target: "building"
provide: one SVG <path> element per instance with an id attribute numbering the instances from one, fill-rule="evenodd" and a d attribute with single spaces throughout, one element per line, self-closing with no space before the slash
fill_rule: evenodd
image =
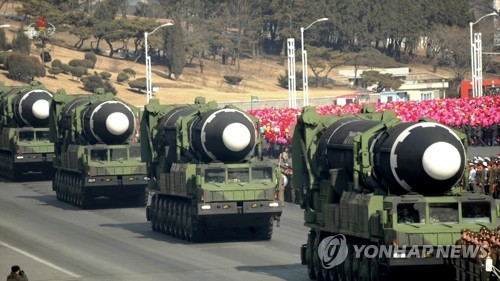
<path id="1" fill-rule="evenodd" d="M 381 102 L 393 101 L 424 100 L 445 98 L 449 87 L 449 81 L 447 78 L 427 73 L 410 73 L 410 67 L 402 67 L 400 68 L 370 68 L 369 71 L 377 71 L 381 73 L 387 73 L 403 81 L 403 84 L 396 90 L 384 91 L 379 94 L 380 95 L 378 99 Z M 351 85 L 354 85 L 355 80 L 359 78 L 364 71 L 359 69 L 356 73 L 355 70 L 340 70 L 339 74 L 347 79 Z M 368 90 L 372 90 L 377 87 L 368 87 Z"/>

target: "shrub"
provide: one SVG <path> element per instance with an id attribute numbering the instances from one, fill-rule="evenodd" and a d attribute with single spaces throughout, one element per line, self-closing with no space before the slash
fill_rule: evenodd
<path id="1" fill-rule="evenodd" d="M 54 67 L 61 68 L 62 64 L 62 62 L 58 59 L 56 59 L 51 62 L 51 66 Z"/>
<path id="2" fill-rule="evenodd" d="M 36 77 L 45 77 L 45 69 L 38 58 L 30 56 L 29 55 L 17 52 L 14 52 L 8 57 L 6 65 L 7 65 L 8 72 L 7 76 L 12 79 L 24 82 L 28 82 L 32 81 Z"/>
<path id="3" fill-rule="evenodd" d="M 93 62 L 93 65 L 94 67 L 97 61 L 97 57 L 94 53 L 90 52 L 86 52 L 88 53 L 85 53 L 84 58 L 85 60 L 89 60 Z"/>
<path id="4" fill-rule="evenodd" d="M 288 88 L 288 71 L 286 71 L 284 75 L 280 75 L 278 78 L 278 83 L 281 87 L 286 88 Z M 296 89 L 302 89 L 303 82 L 302 79 L 302 71 L 298 71 L 295 76 L 296 78 Z"/>
<path id="5" fill-rule="evenodd" d="M 0 64 L 1 64 L 3 69 L 6 69 L 6 62 L 11 53 L 9 52 L 1 52 L 0 55 Z"/>
<path id="6" fill-rule="evenodd" d="M 50 62 L 52 61 L 52 57 L 49 52 L 45 51 L 40 54 L 40 57 L 44 63 Z"/>
<path id="7" fill-rule="evenodd" d="M 94 67 L 94 62 L 89 60 L 85 60 L 73 59 L 68 64 L 73 67 L 78 67 L 80 66 L 85 68 L 89 68 L 93 69 Z"/>
<path id="8" fill-rule="evenodd" d="M 66 64 L 62 64 L 60 68 L 61 68 L 62 72 L 66 74 L 70 74 L 71 72 L 72 67 L 70 65 Z"/>
<path id="9" fill-rule="evenodd" d="M 84 85 L 83 89 L 86 91 L 93 93 L 94 93 L 96 89 L 100 88 L 104 88 L 104 83 L 102 79 L 99 75 L 90 75 L 81 79 L 81 80 L 84 84 Z"/>
<path id="10" fill-rule="evenodd" d="M 109 81 L 104 81 L 104 90 L 105 88 L 106 92 L 110 92 L 114 95 L 116 96 L 117 92 L 116 88 L 113 86 L 112 85 Z"/>
<path id="11" fill-rule="evenodd" d="M 48 73 L 52 75 L 54 77 L 62 72 L 62 69 L 58 67 L 52 67 L 48 69 Z"/>
<path id="12" fill-rule="evenodd" d="M 128 80 L 129 79 L 129 75 L 127 73 L 121 72 L 123 73 L 119 73 L 117 77 L 117 82 L 121 84 L 122 83 Z"/>
<path id="13" fill-rule="evenodd" d="M 77 66 L 79 67 L 72 67 L 71 70 L 71 74 L 73 77 L 77 77 L 80 78 L 85 75 L 86 75 L 87 71 L 87 69 L 81 66 Z"/>
<path id="14" fill-rule="evenodd" d="M 146 90 L 147 88 L 146 82 L 146 78 L 141 78 L 128 82 L 128 84 L 131 88 L 135 88 L 139 90 L 140 93 L 141 91 L 142 90 Z"/>
<path id="15" fill-rule="evenodd" d="M 103 88 L 106 92 L 110 92 L 114 94 L 112 95 L 117 95 L 117 90 L 108 82 L 110 81 L 104 81 L 99 75 L 93 74 L 95 75 L 90 75 L 83 78 L 81 80 L 84 84 L 83 90 L 93 93 L 99 88 Z"/>
<path id="16" fill-rule="evenodd" d="M 135 80 L 136 72 L 136 71 L 130 68 L 127 68 L 123 70 L 123 73 L 127 74 L 129 76 L 133 77 Z"/>
<path id="17" fill-rule="evenodd" d="M 104 71 L 100 73 L 101 78 L 105 80 L 109 80 L 111 78 L 112 74 L 109 72 Z"/>
<path id="18" fill-rule="evenodd" d="M 232 85 L 236 85 L 240 83 L 242 81 L 243 77 L 240 76 L 226 75 L 224 76 L 223 76 L 226 81 L 230 84 Z"/>

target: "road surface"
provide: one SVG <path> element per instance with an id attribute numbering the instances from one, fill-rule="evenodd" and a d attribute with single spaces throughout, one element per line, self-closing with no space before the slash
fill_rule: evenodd
<path id="1" fill-rule="evenodd" d="M 49 181 L 38 181 L 15 183 L 0 178 L 0 278 L 4 278 L 9 274 L 11 265 L 18 264 L 27 272 L 30 281 L 43 280 L 58 280 L 119 281 L 179 280 L 308 280 L 305 266 L 300 265 L 299 247 L 306 241 L 307 229 L 303 225 L 303 213 L 297 205 L 285 205 L 280 228 L 275 227 L 272 241 L 239 241 L 230 237 L 225 240 L 198 244 L 193 244 L 152 231 L 149 222 L 146 221 L 144 208 L 127 208 L 113 202 L 100 202 L 102 209 L 82 210 L 57 200 Z M 115 205 L 107 208 L 107 204 Z"/>

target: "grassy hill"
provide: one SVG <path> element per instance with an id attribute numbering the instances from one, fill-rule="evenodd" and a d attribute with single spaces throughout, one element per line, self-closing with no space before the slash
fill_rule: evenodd
<path id="1" fill-rule="evenodd" d="M 239 73 L 235 65 L 223 65 L 219 57 L 214 60 L 208 59 L 204 60 L 204 70 L 202 74 L 197 64 L 185 68 L 182 76 L 176 81 L 167 78 L 167 68 L 161 65 L 152 64 L 152 83 L 159 88 L 159 92 L 154 95 L 163 103 L 192 103 L 197 96 L 204 96 L 209 100 L 215 100 L 219 102 L 242 101 L 249 101 L 252 96 L 258 96 L 260 100 L 273 99 L 288 99 L 288 90 L 278 86 L 278 77 L 284 74 L 287 68 L 287 61 L 278 57 L 267 56 L 262 58 L 254 59 L 243 59 L 239 62 L 241 67 Z M 135 105 L 139 106 L 146 103 L 146 95 L 130 88 L 127 83 L 119 84 L 115 81 L 117 76 L 124 68 L 133 68 L 137 74 L 136 78 L 145 77 L 145 65 L 134 61 L 116 58 L 110 58 L 104 54 L 97 56 L 97 62 L 94 70 L 90 69 L 89 73 L 106 71 L 112 73 L 111 82 L 118 92 L 117 96 Z M 76 38 L 67 33 L 57 31 L 51 38 L 54 43 L 46 47 L 44 51 L 49 51 L 53 59 L 60 59 L 64 64 L 73 59 L 83 59 L 85 53 L 74 49 L 73 45 L 77 42 Z M 54 77 L 47 74 L 48 76 L 36 79 L 53 91 L 63 87 L 69 93 L 86 93 L 83 89 L 83 83 L 65 74 L 60 74 Z M 328 97 L 355 91 L 347 87 L 323 88 L 315 88 L 310 80 L 309 95 L 310 99 L 317 97 Z M 13 27 L 6 30 L 7 38 L 13 38 L 21 23 L 4 18 L 2 24 L 9 24 Z M 231 85 L 225 82 L 223 76 L 236 74 L 244 78 L 239 85 Z M 0 70 L 0 80 L 6 85 L 22 85 L 22 83 L 8 79 L 5 75 L 6 70 Z M 413 73 L 430 72 L 431 66 L 411 66 Z M 341 84 L 346 82 L 337 76 L 339 68 L 329 76 Z M 42 50 L 33 46 L 31 54 L 39 57 Z M 439 75 L 447 77 L 450 73 L 442 70 Z M 298 98 L 303 97 L 300 89 L 297 93 Z M 300 71 L 300 60 L 295 69 Z M 90 48 L 89 41 L 83 48 Z M 46 68 L 50 67 L 50 63 L 46 63 Z M 344 69 L 353 67 L 341 67 Z"/>

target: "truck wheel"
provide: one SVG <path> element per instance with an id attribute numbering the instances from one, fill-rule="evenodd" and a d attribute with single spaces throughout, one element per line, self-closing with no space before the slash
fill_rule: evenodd
<path id="1" fill-rule="evenodd" d="M 315 232 L 311 231 L 308 236 L 306 255 L 307 269 L 308 275 L 311 280 L 316 280 L 316 274 L 314 269 L 313 260 L 313 253 L 317 251 L 315 251 L 314 243 L 316 235 Z"/>
<path id="2" fill-rule="evenodd" d="M 361 263 L 360 263 L 358 279 L 360 281 L 370 281 L 370 261 L 365 257 L 363 257 Z"/>
<path id="3" fill-rule="evenodd" d="M 370 281 L 379 281 L 380 279 L 379 264 L 379 260 L 376 258 L 371 258 L 370 261 Z"/>
<path id="4" fill-rule="evenodd" d="M 258 231 L 257 238 L 259 240 L 271 240 L 273 232 L 273 218 L 271 217 L 267 223 L 266 223 L 261 227 L 259 227 L 257 231 Z"/>
<path id="5" fill-rule="evenodd" d="M 343 264 L 343 268 L 345 279 L 347 281 L 352 281 L 354 280 L 353 276 L 352 267 L 352 254 L 353 250 L 352 245 L 349 245 L 349 250 L 346 259 Z"/>

